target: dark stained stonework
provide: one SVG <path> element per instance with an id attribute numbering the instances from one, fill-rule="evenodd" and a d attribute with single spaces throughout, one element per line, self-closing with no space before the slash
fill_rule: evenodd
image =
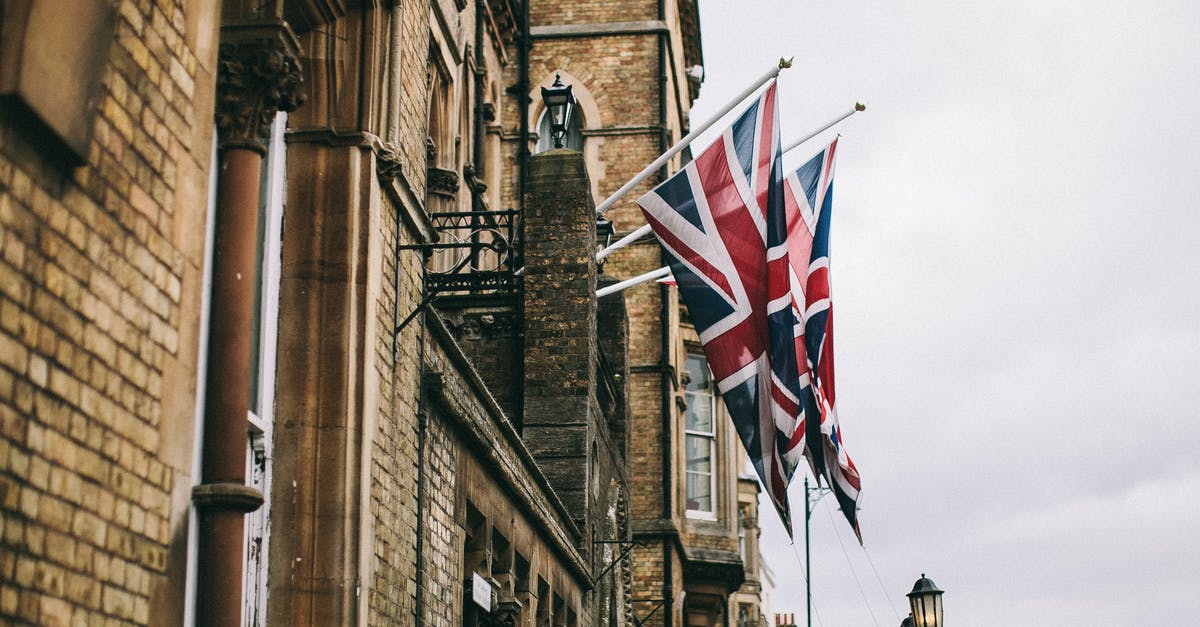
<path id="1" fill-rule="evenodd" d="M 300 63 L 293 45 L 288 45 L 295 37 L 288 31 L 281 29 L 278 37 L 245 39 L 220 44 L 217 79 L 218 96 L 216 118 L 221 149 L 239 147 L 248 148 L 265 155 L 266 148 L 263 143 L 268 134 L 276 113 L 280 111 L 288 112 L 296 110 L 304 101 Z"/>

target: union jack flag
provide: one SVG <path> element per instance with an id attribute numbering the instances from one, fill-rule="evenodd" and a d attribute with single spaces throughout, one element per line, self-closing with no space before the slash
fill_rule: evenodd
<path id="1" fill-rule="evenodd" d="M 799 349 L 803 413 L 792 444 L 804 443 L 814 474 L 825 479 L 861 544 L 862 540 L 857 518 L 857 501 L 861 486 L 859 473 L 844 447 L 836 410 L 833 350 L 833 322 L 829 273 L 829 239 L 834 167 L 837 139 L 785 179 L 785 205 L 787 210 L 789 252 L 792 263 L 793 306 L 799 310 L 803 325 L 795 334 L 803 349 Z"/>
<path id="2" fill-rule="evenodd" d="M 786 489 L 804 449 L 792 441 L 801 409 L 799 363 L 795 330 L 800 323 L 793 305 L 775 86 L 773 81 L 721 137 L 675 175 L 637 200 L 661 245 L 698 333 L 715 380 L 736 429 L 761 480 L 790 536 L 790 513 Z"/>

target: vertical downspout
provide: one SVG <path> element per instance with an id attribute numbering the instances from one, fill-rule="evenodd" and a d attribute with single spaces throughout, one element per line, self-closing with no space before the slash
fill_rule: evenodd
<path id="1" fill-rule="evenodd" d="M 472 180 L 467 182 L 471 196 L 471 211 L 476 212 L 485 211 L 482 182 L 485 178 L 484 173 L 484 131 L 483 110 L 485 61 L 482 49 L 484 38 L 483 19 L 486 11 L 485 0 L 475 0 L 474 46 L 474 70 L 472 74 L 472 98 L 474 106 L 472 112 L 471 174 Z M 470 266 L 472 270 L 478 269 L 480 261 L 478 248 L 473 246 L 470 252 Z M 472 232 L 481 226 L 479 218 L 473 217 L 471 221 Z M 480 239 L 478 235 L 472 234 L 472 244 L 478 246 Z"/>
<path id="2" fill-rule="evenodd" d="M 402 6 L 399 0 L 393 0 L 390 19 L 391 37 L 389 55 L 389 77 L 390 83 L 388 93 L 389 105 L 386 140 L 389 144 L 387 150 L 388 156 L 393 157 L 395 148 L 400 142 L 400 122 L 401 118 L 400 95 L 403 78 L 401 64 L 403 45 L 403 22 Z M 398 370 L 399 344 L 398 335 L 395 331 L 400 322 L 400 294 L 402 283 L 402 274 L 400 270 L 401 250 L 402 207 L 397 203 L 394 216 L 396 226 L 393 254 L 394 279 L 393 283 L 394 293 L 392 349 L 393 378 Z M 383 154 L 377 154 L 377 159 L 382 158 Z M 392 393 L 395 395 L 395 385 Z"/>
<path id="3" fill-rule="evenodd" d="M 205 396 L 205 419 L 201 452 L 201 482 L 194 490 L 193 498 L 197 506 L 199 538 L 196 617 L 197 625 L 232 625 L 240 623 L 244 575 L 242 549 L 245 514 L 258 508 L 264 502 L 261 493 L 245 485 L 245 473 L 254 292 L 257 281 L 256 255 L 261 152 L 245 147 L 221 148 L 218 159 L 219 172 L 215 224 L 210 327 Z"/>
<path id="4" fill-rule="evenodd" d="M 425 363 L 428 287 L 427 289 L 428 259 L 422 259 L 422 279 L 421 322 L 418 355 L 418 391 L 417 418 L 418 422 L 417 447 L 417 488 L 416 533 L 415 549 L 416 553 L 416 574 L 415 625 L 422 625 L 423 595 L 425 590 L 423 549 L 424 528 L 425 480 L 424 464 L 427 424 L 427 418 L 425 396 Z"/>
<path id="5" fill-rule="evenodd" d="M 517 197 L 522 204 L 527 181 L 527 174 L 530 156 L 528 144 L 529 125 L 528 121 L 530 84 L 529 77 L 530 51 L 532 47 L 530 20 L 530 0 L 526 0 L 522 3 L 521 28 L 518 47 L 519 73 L 516 95 L 518 99 L 519 119 L 518 161 L 519 169 L 518 192 Z"/>
<path id="6" fill-rule="evenodd" d="M 524 270 L 524 192 L 526 188 L 530 154 L 528 143 L 529 123 L 528 124 L 530 82 L 529 77 L 530 53 L 532 46 L 530 19 L 530 0 L 523 0 L 521 9 L 518 62 L 519 66 L 519 77 L 516 91 L 519 107 L 519 117 L 518 164 L 519 172 L 517 202 L 520 212 L 516 233 L 517 249 L 517 259 L 513 266 L 518 273 Z M 516 280 L 518 295 L 516 302 L 517 325 L 516 348 L 519 355 L 525 355 L 525 319 L 524 298 L 520 295 L 523 288 L 523 279 L 517 275 Z M 524 385 L 519 385 L 516 391 L 516 415 L 511 417 L 514 427 L 518 433 L 523 433 L 524 407 Z M 519 359 L 517 366 L 521 371 L 519 380 L 524 380 L 524 359 Z"/>
<path id="7" fill-rule="evenodd" d="M 297 43 L 286 25 L 264 38 L 262 30 L 242 40 L 238 28 L 222 29 L 218 60 L 216 121 L 219 143 L 209 327 L 206 373 L 204 424 L 201 446 L 201 482 L 192 489 L 198 526 L 196 626 L 231 626 L 241 623 L 244 571 L 243 547 L 245 514 L 261 507 L 263 494 L 245 484 L 254 299 L 258 282 L 256 257 L 259 234 L 259 187 L 261 166 L 267 148 L 263 143 L 277 111 L 294 111 L 303 101 Z"/>
<path id="8" fill-rule="evenodd" d="M 673 483 L 671 479 L 674 458 L 673 453 L 672 422 L 673 410 L 673 382 L 674 372 L 670 363 L 671 348 L 669 288 L 666 284 L 660 286 L 661 314 L 660 330 L 661 352 L 662 407 L 663 485 L 663 514 L 665 519 L 672 519 L 674 511 L 672 507 Z M 658 38 L 659 107 L 660 154 L 670 149 L 670 143 L 667 116 L 667 39 L 670 29 L 663 29 Z M 668 538 L 664 540 L 663 555 L 663 596 L 665 610 L 665 625 L 672 625 L 675 614 L 673 588 L 672 539 Z M 659 21 L 665 23 L 666 17 L 665 0 L 657 0 L 657 12 Z M 669 173 L 665 164 L 659 173 L 659 182 L 665 181 Z"/>
<path id="9" fill-rule="evenodd" d="M 477 180 L 485 180 L 484 153 L 484 131 L 483 108 L 485 92 L 485 87 L 483 79 L 485 72 L 484 66 L 485 60 L 482 50 L 484 38 L 483 19 L 485 12 L 484 0 L 477 0 L 476 5 L 475 35 L 474 39 L 475 55 L 474 92 L 474 110 L 473 131 L 474 139 L 472 160 L 474 169 L 474 175 Z M 481 194 L 473 186 L 473 210 L 482 211 Z"/>

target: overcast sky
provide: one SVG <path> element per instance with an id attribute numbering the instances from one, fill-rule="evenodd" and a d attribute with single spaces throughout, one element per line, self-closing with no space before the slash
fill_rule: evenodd
<path id="1" fill-rule="evenodd" d="M 907 614 L 905 594 L 923 571 L 945 591 L 946 622 L 952 627 L 998 625 L 1200 625 L 1200 227 L 1200 4 L 1193 0 L 1132 3 L 1033 0 L 868 2 L 849 0 L 700 0 L 706 78 L 691 119 L 702 121 L 782 55 L 797 59 L 780 77 L 781 137 L 786 145 L 863 99 L 869 108 L 843 125 L 836 175 L 831 246 L 839 410 L 847 445 L 862 474 L 861 524 L 867 550 L 859 549 L 830 496 L 818 503 L 812 517 L 814 624 L 827 626 L 895 625 Z M 804 569 L 764 500 L 764 551 L 777 579 L 776 610 L 794 612 L 804 625 Z M 817 142 L 784 158 L 793 168 L 821 147 Z M 799 473 L 790 491 L 794 511 L 804 510 Z"/>

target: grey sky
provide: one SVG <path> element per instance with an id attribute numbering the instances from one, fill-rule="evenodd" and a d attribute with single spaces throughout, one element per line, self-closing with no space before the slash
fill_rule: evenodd
<path id="1" fill-rule="evenodd" d="M 867 549 L 882 579 L 882 588 L 829 496 L 817 505 L 813 519 L 814 625 L 896 625 L 906 613 L 904 594 L 923 571 L 943 589 L 949 625 L 1200 625 L 1200 288 L 1200 210 L 1200 2 L 905 2 L 701 0 L 706 79 L 691 119 L 702 121 L 780 56 L 796 55 L 796 65 L 780 77 L 781 127 L 785 145 L 864 98 L 870 106 L 844 126 L 836 173 L 832 251 L 839 409 L 848 447 L 863 474 L 862 527 Z M 802 568 L 769 507 L 763 507 L 764 551 L 777 576 L 777 610 L 804 614 Z M 819 141 L 784 158 L 791 168 L 821 147 Z M 802 511 L 801 474 L 792 489 L 793 509 Z"/>

